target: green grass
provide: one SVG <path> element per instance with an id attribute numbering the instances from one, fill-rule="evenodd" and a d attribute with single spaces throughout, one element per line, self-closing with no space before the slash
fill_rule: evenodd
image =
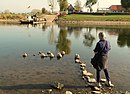
<path id="1" fill-rule="evenodd" d="M 60 17 L 59 20 L 62 20 L 65 21 L 63 20 L 68 21 L 130 21 L 130 15 L 89 15 L 85 14 L 87 15 L 83 14 L 70 14 L 72 15 L 67 15 L 63 17 Z"/>

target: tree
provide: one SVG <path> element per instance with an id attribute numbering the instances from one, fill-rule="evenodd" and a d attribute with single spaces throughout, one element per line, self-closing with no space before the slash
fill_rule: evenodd
<path id="1" fill-rule="evenodd" d="M 44 8 L 42 8 L 42 12 L 43 14 L 47 13 L 47 10 Z"/>
<path id="2" fill-rule="evenodd" d="M 34 9 L 30 12 L 33 14 L 40 14 L 42 11 L 38 9 Z"/>
<path id="3" fill-rule="evenodd" d="M 60 11 L 66 11 L 68 8 L 68 1 L 66 0 L 58 0 L 60 8 Z"/>
<path id="4" fill-rule="evenodd" d="M 81 2 L 78 0 L 75 2 L 75 7 L 74 5 L 75 10 L 79 11 L 77 12 L 81 11 Z"/>
<path id="5" fill-rule="evenodd" d="M 91 13 L 93 11 L 92 6 L 97 3 L 97 0 L 87 0 L 85 4 L 85 6 L 89 8 L 90 10 Z"/>
<path id="6" fill-rule="evenodd" d="M 10 13 L 10 9 L 9 11 L 8 9 L 4 11 L 5 14 L 9 14 Z"/>
<path id="7" fill-rule="evenodd" d="M 122 7 L 123 7 L 127 10 L 130 6 L 130 0 L 121 0 L 121 3 Z"/>
<path id="8" fill-rule="evenodd" d="M 50 8 L 53 14 L 57 1 L 58 0 L 48 0 Z"/>

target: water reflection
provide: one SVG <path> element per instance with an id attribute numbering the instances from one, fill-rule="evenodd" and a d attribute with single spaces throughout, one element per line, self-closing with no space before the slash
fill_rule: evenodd
<path id="1" fill-rule="evenodd" d="M 130 47 L 130 30 L 128 29 L 122 29 L 119 33 L 118 37 L 117 42 L 120 47 L 124 47 L 125 46 Z"/>
<path id="2" fill-rule="evenodd" d="M 84 38 L 83 43 L 87 48 L 87 46 L 90 47 L 92 46 L 93 42 L 95 39 L 95 37 L 91 34 L 92 28 L 85 29 L 87 30 L 84 34 Z"/>
<path id="3" fill-rule="evenodd" d="M 29 66 L 31 72 L 32 70 L 33 64 L 36 64 L 36 70 L 38 70 L 40 66 L 41 67 L 41 71 L 46 72 L 51 75 L 57 73 L 57 71 L 52 73 L 50 69 L 53 71 L 58 68 L 61 68 L 61 72 L 62 71 L 66 73 L 70 70 L 75 69 L 76 71 L 80 68 L 75 67 L 74 64 L 73 57 L 75 53 L 78 53 L 84 61 L 85 61 L 89 62 L 85 64 L 89 65 L 87 67 L 90 71 L 93 70 L 90 66 L 90 65 L 89 61 L 93 54 L 92 51 L 94 47 L 96 42 L 99 40 L 98 37 L 98 33 L 102 31 L 106 33 L 107 37 L 111 43 L 112 49 L 110 53 L 110 70 L 112 79 L 115 85 L 116 86 L 122 89 L 126 90 L 130 90 L 130 89 L 127 89 L 130 87 L 130 83 L 126 83 L 130 81 L 130 79 L 128 79 L 130 76 L 130 65 L 129 63 L 130 59 L 129 57 L 130 53 L 130 49 L 126 48 L 130 46 L 130 28 L 112 27 L 107 27 L 85 26 L 63 25 L 49 24 L 45 24 L 30 25 L 0 25 L 0 42 L 1 46 L 0 53 L 1 70 L 5 69 L 6 70 L 10 70 L 10 67 L 15 70 L 18 68 L 20 68 L 24 70 L 27 66 L 27 65 L 21 68 L 21 63 L 17 63 L 22 59 L 20 59 L 19 54 L 22 52 L 26 52 L 30 54 L 28 58 L 27 61 L 31 62 L 28 66 Z M 58 63 L 59 61 L 55 64 L 52 60 L 53 63 L 52 63 L 46 59 L 42 60 L 37 57 L 39 56 L 34 56 L 30 55 L 33 53 L 37 53 L 40 50 L 43 51 L 47 51 L 49 50 L 57 54 L 57 50 L 60 51 L 64 50 L 68 55 L 67 55 L 63 58 L 65 61 L 68 60 L 72 63 L 67 63 L 65 68 L 64 63 Z M 72 77 L 69 78 L 75 79 L 75 75 L 77 76 L 76 72 L 72 72 L 76 74 Z M 70 73 L 70 75 L 66 74 L 65 76 L 62 75 L 63 77 L 72 76 Z M 67 83 L 71 79 L 65 79 Z M 53 80 L 51 76 L 50 79 L 46 79 L 49 80 Z M 58 74 L 59 77 L 62 74 Z M 80 84 L 77 82 L 76 80 L 76 84 Z M 43 63 L 44 60 L 44 62 L 49 62 L 47 63 Z M 48 77 L 46 76 L 45 76 L 43 72 L 43 76 Z M 77 78 L 76 79 L 80 80 L 81 79 Z M 3 67 L 3 66 L 3 65 L 7 67 Z M 38 62 L 43 62 L 41 63 Z M 18 67 L 15 66 L 20 66 Z"/>
<path id="4" fill-rule="evenodd" d="M 67 30 L 63 25 L 60 29 L 58 37 L 58 42 L 57 40 L 56 48 L 60 51 L 65 51 L 67 55 L 68 54 L 69 54 L 71 50 L 71 42 L 68 38 L 67 40 L 67 35 L 68 31 Z"/>

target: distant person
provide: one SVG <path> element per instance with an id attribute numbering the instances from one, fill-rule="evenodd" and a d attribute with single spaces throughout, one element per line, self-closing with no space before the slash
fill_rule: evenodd
<path id="1" fill-rule="evenodd" d="M 44 19 L 45 23 L 47 20 L 45 17 Z"/>
<path id="2" fill-rule="evenodd" d="M 106 78 L 108 82 L 108 86 L 112 87 L 115 86 L 111 83 L 109 73 L 107 68 L 108 66 L 107 67 L 108 63 L 108 53 L 111 48 L 110 44 L 108 40 L 106 40 L 106 36 L 105 33 L 101 32 L 100 32 L 98 36 L 99 36 L 99 40 L 96 45 L 95 49 L 93 50 L 96 56 L 97 54 L 98 58 L 98 59 L 96 63 L 97 63 L 96 72 L 96 78 L 97 84 L 100 88 L 101 87 L 100 78 L 100 74 L 101 70 L 103 70 L 105 74 Z"/>
<path id="3" fill-rule="evenodd" d="M 28 16 L 28 20 L 29 22 L 33 21 L 33 20 L 32 16 Z"/>

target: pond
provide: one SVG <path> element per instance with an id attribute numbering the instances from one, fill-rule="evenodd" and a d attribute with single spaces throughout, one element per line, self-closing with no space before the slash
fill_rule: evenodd
<path id="1" fill-rule="evenodd" d="M 95 71 L 89 62 L 93 54 L 93 50 L 98 40 L 98 33 L 102 31 L 106 33 L 107 38 L 111 44 L 111 50 L 109 54 L 109 70 L 111 77 L 111 79 L 116 88 L 123 91 L 130 90 L 130 30 L 129 26 L 98 26 L 76 25 L 69 25 L 59 24 L 61 25 L 53 24 L 46 24 L 40 25 L 42 24 L 32 25 L 25 25 L 1 24 L 0 27 L 0 86 L 7 86 L 23 85 L 35 84 L 33 85 L 40 84 L 44 84 L 45 86 L 54 82 L 60 82 L 68 86 L 84 86 L 86 82 L 82 80 L 81 72 L 79 66 L 74 61 L 74 57 L 76 53 L 80 55 L 83 62 L 86 62 L 87 70 L 95 75 Z M 56 57 L 58 52 L 63 51 L 67 52 L 65 56 L 59 60 L 56 58 L 51 59 L 47 57 L 47 58 L 42 59 L 38 54 L 40 50 L 46 54 L 48 50 L 49 51 L 53 52 Z M 29 55 L 24 59 L 21 54 L 26 53 Z M 103 71 L 101 76 L 104 77 Z"/>

